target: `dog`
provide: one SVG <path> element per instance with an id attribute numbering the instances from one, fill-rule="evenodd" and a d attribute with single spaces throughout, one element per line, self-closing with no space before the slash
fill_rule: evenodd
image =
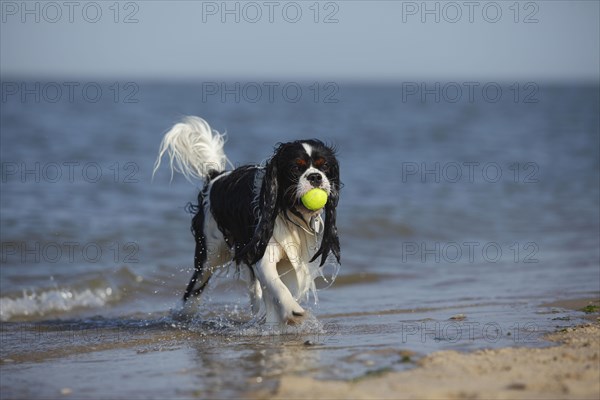
<path id="1" fill-rule="evenodd" d="M 226 170 L 231 164 L 224 152 L 225 136 L 210 128 L 207 122 L 199 117 L 189 116 L 173 126 L 162 139 L 153 174 L 157 171 L 164 155 L 168 153 L 172 179 L 174 171 L 181 173 L 190 181 L 200 179 L 204 184 L 198 195 L 197 205 L 189 205 L 193 214 L 191 230 L 195 239 L 194 272 L 183 296 L 184 307 L 194 298 L 198 299 L 216 269 L 234 264 L 248 267 L 250 299 L 254 316 L 269 324 L 282 324 L 295 325 L 301 323 L 307 313 L 299 303 L 312 292 L 316 299 L 315 277 L 322 276 L 322 267 L 327 261 L 340 268 L 340 246 L 336 224 L 336 208 L 338 204 L 341 184 L 336 149 L 316 139 L 300 140 L 278 144 L 266 165 L 248 165 Z M 303 205 L 301 197 L 314 188 L 323 189 L 327 194 L 326 204 L 319 210 L 310 210 Z"/>

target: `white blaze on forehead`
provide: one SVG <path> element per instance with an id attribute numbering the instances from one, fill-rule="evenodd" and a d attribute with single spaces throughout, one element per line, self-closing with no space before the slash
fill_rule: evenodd
<path id="1" fill-rule="evenodd" d="M 312 155 L 312 147 L 307 143 L 302 143 L 302 145 L 309 157 Z"/>

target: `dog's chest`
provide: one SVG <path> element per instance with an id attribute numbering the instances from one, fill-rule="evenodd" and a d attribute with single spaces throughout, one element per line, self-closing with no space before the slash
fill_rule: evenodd
<path id="1" fill-rule="evenodd" d="M 312 219 L 310 225 L 295 215 L 291 215 L 285 216 L 281 213 L 276 219 L 273 234 L 272 241 L 282 248 L 286 258 L 290 260 L 296 269 L 308 267 L 309 261 L 318 249 L 319 244 L 321 237 L 322 220 L 320 216 L 317 216 Z"/>

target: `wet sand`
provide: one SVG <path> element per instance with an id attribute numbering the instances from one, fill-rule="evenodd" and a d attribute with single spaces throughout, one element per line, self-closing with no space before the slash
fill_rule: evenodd
<path id="1" fill-rule="evenodd" d="M 409 371 L 374 374 L 350 381 L 322 381 L 304 377 L 290 376 L 283 377 L 274 398 L 285 399 L 311 398 L 330 399 L 407 399 L 412 398 L 429 399 L 600 399 L 600 323 L 595 312 L 596 321 L 587 325 L 562 329 L 558 332 L 545 336 L 547 340 L 559 345 L 545 348 L 507 348 L 492 350 L 482 350 L 471 353 L 462 353 L 454 351 L 441 351 L 425 357 L 417 363 L 418 367 Z M 264 393 L 257 397 L 266 397 Z"/>
<path id="2" fill-rule="evenodd" d="M 388 326 L 387 319 L 375 327 L 359 328 L 349 334 L 344 328 L 332 336 L 304 333 L 296 335 L 250 336 L 230 334 L 205 324 L 177 326 L 165 316 L 153 320 L 92 318 L 85 320 L 9 323 L 2 323 L 0 362 L 0 390 L 5 398 L 71 398 L 76 399 L 115 398 L 279 398 L 517 398 L 598 398 L 600 390 L 598 300 L 570 301 L 537 307 L 539 316 L 553 325 L 544 325 L 546 332 L 558 330 L 544 339 L 534 335 L 535 340 L 484 342 L 486 350 L 481 350 L 481 340 L 475 340 L 472 347 L 449 343 L 450 349 L 428 353 L 426 344 L 442 345 L 444 341 L 422 343 L 416 338 L 401 345 L 389 341 L 383 326 Z M 581 309 L 591 305 L 592 311 L 587 315 L 590 325 L 571 329 L 570 324 L 582 324 Z M 530 333 L 512 329 L 503 334 L 508 337 Z M 353 317 L 345 317 L 347 326 L 358 324 Z M 388 328 L 397 332 L 397 324 Z"/>

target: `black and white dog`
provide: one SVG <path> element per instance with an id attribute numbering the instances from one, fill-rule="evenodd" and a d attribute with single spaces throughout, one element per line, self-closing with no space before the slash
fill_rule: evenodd
<path id="1" fill-rule="evenodd" d="M 339 166 L 334 149 L 315 139 L 297 141 L 279 144 L 265 166 L 251 165 L 225 171 L 229 162 L 224 152 L 224 136 L 215 131 L 201 118 L 192 116 L 175 125 L 164 136 L 154 171 L 158 169 L 163 155 L 167 153 L 170 159 L 171 175 L 175 169 L 190 180 L 194 178 L 203 180 L 204 186 L 198 195 L 198 205 L 192 207 L 193 216 L 191 229 L 196 241 L 194 264 L 195 270 L 183 297 L 185 307 L 189 307 L 191 297 L 198 298 L 215 269 L 233 264 L 249 266 L 249 287 L 253 313 L 267 323 L 296 324 L 302 321 L 306 311 L 299 304 L 311 291 L 315 294 L 315 278 L 321 275 L 321 269 L 331 252 L 339 265 L 340 248 L 336 225 L 336 211 L 340 189 Z M 308 209 L 301 203 L 301 197 L 313 188 L 321 188 L 327 192 L 328 197 L 324 209 L 313 211 Z"/>

